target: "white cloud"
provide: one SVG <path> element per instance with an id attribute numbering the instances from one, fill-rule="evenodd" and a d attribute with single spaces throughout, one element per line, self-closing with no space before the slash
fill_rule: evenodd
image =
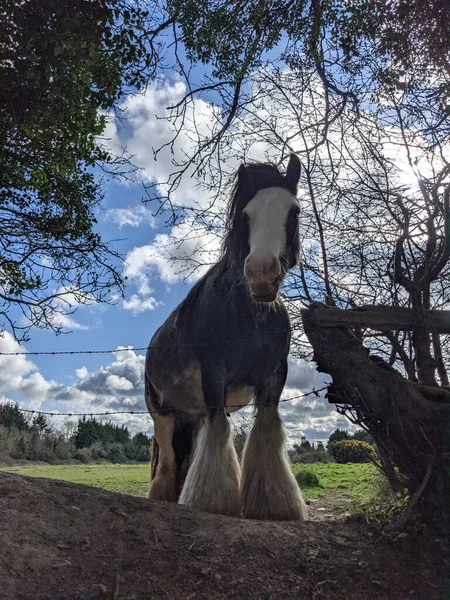
<path id="1" fill-rule="evenodd" d="M 139 285 L 147 284 L 155 274 L 165 283 L 172 284 L 183 280 L 188 283 L 192 283 L 202 276 L 217 259 L 220 252 L 221 239 L 217 233 L 186 220 L 182 223 L 173 227 L 170 234 L 160 233 L 155 236 L 152 243 L 132 249 L 126 256 L 124 274 L 132 281 L 136 281 Z"/>
<path id="2" fill-rule="evenodd" d="M 70 314 L 59 312 L 54 312 L 51 319 L 52 325 L 56 328 L 61 328 L 66 331 L 79 330 L 87 330 L 90 328 L 83 324 L 78 321 Z"/>
<path id="3" fill-rule="evenodd" d="M 152 296 L 145 298 L 143 298 L 136 294 L 133 294 L 129 300 L 124 300 L 122 305 L 125 310 L 130 310 L 134 316 L 142 313 L 146 311 L 151 311 L 155 309 L 163 303 L 158 301 Z"/>
<path id="4" fill-rule="evenodd" d="M 88 376 L 89 372 L 86 366 L 82 366 L 81 368 L 75 370 L 75 372 L 76 376 L 80 379 L 84 379 Z"/>
<path id="5" fill-rule="evenodd" d="M 107 387 L 113 391 L 128 391 L 133 389 L 133 385 L 131 381 L 122 376 L 112 374 L 107 376 L 105 380 Z"/>
<path id="6" fill-rule="evenodd" d="M 145 357 L 137 354 L 130 348 L 119 347 L 112 362 L 90 371 L 84 366 L 76 370 L 78 378 L 72 385 L 60 388 L 50 399 L 52 407 L 56 407 L 61 412 L 84 412 L 88 414 L 93 413 L 136 410 L 145 413 L 142 415 L 121 414 L 102 417 L 118 424 L 127 426 L 132 432 L 141 431 L 151 432 L 153 428 L 151 419 L 147 412 L 144 397 L 144 369 Z"/>
<path id="7" fill-rule="evenodd" d="M 106 211 L 105 220 L 112 222 L 118 226 L 121 229 L 125 227 L 132 227 L 149 226 L 153 228 L 156 226 L 155 219 L 150 209 L 142 205 L 132 206 L 124 208 L 113 208 Z"/>
<path id="8" fill-rule="evenodd" d="M 22 355 L 10 356 L 0 355 L 0 392 L 4 392 L 13 389 L 17 389 L 27 375 L 36 370 L 36 366 L 23 354 Z M 4 332 L 0 338 L 0 352 L 8 353 L 15 352 L 24 352 L 24 348 L 20 346 L 8 332 Z"/>
<path id="9" fill-rule="evenodd" d="M 6 356 L 0 354 L 0 393 L 7 393 L 11 396 L 15 394 L 19 394 L 25 399 L 26 407 L 30 409 L 37 409 L 57 391 L 63 387 L 63 386 L 51 380 L 47 380 L 38 370 L 35 364 L 24 354 Z M 0 337 L 0 352 L 10 353 L 15 352 L 22 353 L 27 352 L 14 339 L 8 332 L 4 332 L 2 337 Z"/>
<path id="10" fill-rule="evenodd" d="M 40 372 L 35 372 L 23 379 L 17 389 L 23 395 L 30 399 L 37 399 L 41 402 L 47 399 L 51 393 L 60 387 L 56 382 L 47 380 Z"/>
<path id="11" fill-rule="evenodd" d="M 196 145 L 195 135 L 205 136 L 210 133 L 211 124 L 217 120 L 218 109 L 214 105 L 200 99 L 188 107 L 185 116 L 185 126 L 171 144 L 175 131 L 171 119 L 163 118 L 168 116 L 167 108 L 179 102 L 187 91 L 184 82 L 157 81 L 148 86 L 145 93 L 128 96 L 120 106 L 121 112 L 120 120 L 111 115 L 108 121 L 107 129 L 103 136 L 103 144 L 111 151 L 116 154 L 120 153 L 122 148 L 126 148 L 127 153 L 133 157 L 133 164 L 140 168 L 138 176 L 148 182 L 159 182 L 158 191 L 162 196 L 166 193 L 167 187 L 164 182 L 169 181 L 175 165 L 180 163 L 186 156 L 191 154 Z M 210 195 L 196 186 L 198 182 L 191 178 L 193 172 L 192 168 L 187 170 L 181 184 L 175 192 L 173 197 L 180 206 L 199 206 L 208 204 Z"/>
<path id="12" fill-rule="evenodd" d="M 288 374 L 286 384 L 285 386 L 286 390 L 302 390 L 298 393 L 306 393 L 313 389 L 318 389 L 323 387 L 330 379 L 328 375 L 317 372 L 315 364 L 307 362 L 303 360 L 296 360 L 292 358 L 289 358 L 288 365 Z"/>

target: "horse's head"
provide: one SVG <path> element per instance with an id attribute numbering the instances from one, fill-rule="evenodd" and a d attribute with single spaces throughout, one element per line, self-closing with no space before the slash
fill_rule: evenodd
<path id="1" fill-rule="evenodd" d="M 241 166 L 238 173 L 238 189 L 246 190 L 247 203 L 242 208 L 241 217 L 246 225 L 242 233 L 247 235 L 248 249 L 244 264 L 244 276 L 253 299 L 259 302 L 271 302 L 275 300 L 281 283 L 288 270 L 297 264 L 299 253 L 299 233 L 298 218 L 300 209 L 296 194 L 300 173 L 300 161 L 296 155 L 291 155 L 285 176 L 271 165 L 257 165 Z"/>

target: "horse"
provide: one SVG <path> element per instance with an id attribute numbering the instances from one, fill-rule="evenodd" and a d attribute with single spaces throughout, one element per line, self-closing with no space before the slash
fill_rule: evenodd
<path id="1" fill-rule="evenodd" d="M 208 512 L 261 520 L 306 520 L 306 505 L 291 470 L 284 446 L 284 432 L 278 406 L 287 375 L 290 340 L 290 319 L 278 292 L 284 277 L 297 263 L 299 255 L 299 203 L 296 196 L 300 172 L 300 158 L 291 153 L 285 175 L 271 164 L 256 163 L 239 166 L 227 214 L 226 231 L 220 258 L 191 289 L 185 298 L 155 333 L 148 348 L 145 366 L 145 400 L 154 423 L 149 499 L 175 502 Z M 232 440 L 228 418 L 230 413 L 251 403 L 255 405 L 254 423 L 246 441 L 240 466 Z"/>

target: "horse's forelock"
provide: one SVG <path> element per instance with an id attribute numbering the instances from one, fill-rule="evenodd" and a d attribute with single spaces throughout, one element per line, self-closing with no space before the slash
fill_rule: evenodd
<path id="1" fill-rule="evenodd" d="M 235 257 L 244 254 L 248 251 L 248 241 L 246 237 L 242 235 L 242 228 L 244 225 L 242 218 L 243 211 L 247 205 L 257 192 L 263 189 L 271 187 L 281 187 L 292 192 L 284 175 L 280 172 L 276 166 L 270 163 L 252 163 L 240 168 L 237 173 L 236 180 L 231 195 L 226 222 L 227 233 L 223 242 L 222 251 L 224 254 L 228 250 L 232 250 L 231 254 Z"/>
<path id="2" fill-rule="evenodd" d="M 268 163 L 252 163 L 245 166 L 245 177 L 243 177 L 241 168 L 238 172 L 231 196 L 227 218 L 227 229 L 230 230 L 233 225 L 234 221 L 236 215 L 241 215 L 245 207 L 258 191 L 270 187 L 279 187 L 288 188 L 286 180 L 284 176 L 275 165 Z"/>

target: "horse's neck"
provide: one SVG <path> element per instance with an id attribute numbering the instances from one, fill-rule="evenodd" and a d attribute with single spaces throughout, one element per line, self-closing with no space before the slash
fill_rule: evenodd
<path id="1" fill-rule="evenodd" d="M 223 289 L 225 293 L 231 294 L 237 296 L 243 303 L 250 304 L 251 300 L 247 285 L 244 278 L 244 257 L 240 257 L 230 251 L 226 251 L 219 263 L 215 274 L 216 282 L 215 287 L 219 287 Z"/>

